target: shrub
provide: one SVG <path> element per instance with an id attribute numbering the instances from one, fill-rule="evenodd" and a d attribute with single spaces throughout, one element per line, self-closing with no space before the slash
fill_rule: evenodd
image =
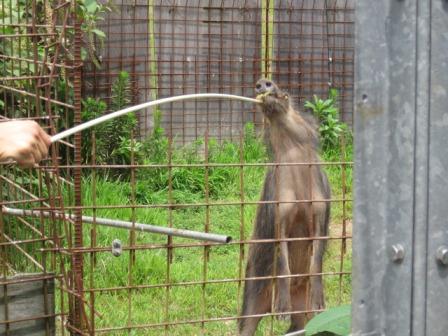
<path id="1" fill-rule="evenodd" d="M 131 134 L 136 131 L 137 121 L 137 117 L 132 112 L 123 116 L 102 123 L 96 126 L 93 130 L 89 129 L 83 132 L 83 141 L 82 152 L 84 163 L 89 163 L 92 151 L 92 132 L 95 132 L 96 154 L 96 164 L 130 164 L 133 150 L 137 161 L 143 152 L 143 144 L 135 140 L 131 140 Z M 129 75 L 125 72 L 120 72 L 112 87 L 112 95 L 111 106 L 114 111 L 124 108 L 130 101 Z M 104 115 L 107 109 L 106 103 L 98 99 L 88 98 L 83 101 L 82 119 L 84 122 Z"/>
<path id="2" fill-rule="evenodd" d="M 312 101 L 306 101 L 303 107 L 310 109 L 314 115 L 318 118 L 319 124 L 319 130 L 322 148 L 324 151 L 338 148 L 340 144 L 340 138 L 349 133 L 347 125 L 339 120 L 339 110 L 336 104 L 338 94 L 336 89 L 331 89 L 329 92 L 329 97 L 326 99 L 322 99 L 314 95 Z"/>

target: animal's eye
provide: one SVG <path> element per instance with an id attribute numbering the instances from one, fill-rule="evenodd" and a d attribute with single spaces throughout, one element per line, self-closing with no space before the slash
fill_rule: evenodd
<path id="1" fill-rule="evenodd" d="M 261 88 L 261 84 L 256 84 L 256 89 L 260 89 Z"/>
<path id="2" fill-rule="evenodd" d="M 271 82 L 266 82 L 266 87 L 271 87 Z"/>

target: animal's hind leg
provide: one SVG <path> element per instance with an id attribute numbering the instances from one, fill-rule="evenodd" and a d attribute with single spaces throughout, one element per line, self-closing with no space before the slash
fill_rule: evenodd
<path id="1" fill-rule="evenodd" d="M 248 280 L 245 285 L 244 292 L 244 299 L 242 313 L 243 316 L 257 315 L 266 313 L 270 311 L 272 295 L 272 288 L 269 280 Z M 256 331 L 258 324 L 262 317 L 259 316 L 255 317 L 242 318 L 238 321 L 239 327 L 239 336 L 252 336 Z M 260 292 L 256 289 L 261 286 L 264 287 Z"/>
<path id="2" fill-rule="evenodd" d="M 290 293 L 292 308 L 293 311 L 299 311 L 304 312 L 310 309 L 309 295 L 310 279 L 308 275 L 310 269 L 312 244 L 308 241 L 298 241 L 296 242 L 290 242 L 289 247 L 290 251 L 295 251 L 293 255 L 290 255 L 290 260 L 291 272 L 294 277 L 291 280 Z M 291 315 L 291 326 L 289 330 L 290 332 L 303 329 L 308 316 L 306 313 L 296 313 Z"/>
<path id="3" fill-rule="evenodd" d="M 314 310 L 325 309 L 324 289 L 322 275 L 311 276 L 310 283 L 310 296 L 311 308 Z M 313 241 L 313 255 L 311 259 L 310 273 L 315 274 L 319 274 L 323 272 L 323 261 L 325 250 L 326 244 L 325 240 L 320 239 Z M 317 224 L 316 236 L 322 236 L 327 235 L 328 231 L 328 221 L 325 217 L 325 213 L 315 214 L 314 222 Z"/>
<path id="4" fill-rule="evenodd" d="M 308 279 L 295 278 L 292 281 L 290 293 L 291 293 L 291 299 L 292 307 L 293 311 L 307 311 L 307 287 L 309 283 Z M 291 314 L 291 324 L 288 332 L 298 331 L 304 329 L 305 324 L 307 320 L 306 313 L 297 313 L 295 314 Z"/>
<path id="5" fill-rule="evenodd" d="M 315 275 L 311 276 L 310 283 L 310 294 L 311 308 L 314 310 L 323 309 L 325 308 L 324 289 L 322 275 Z M 310 274 L 317 274 L 322 273 L 323 269 L 323 260 L 325 244 L 324 240 L 318 240 L 313 242 L 313 246 L 314 254 L 312 258 L 310 270 Z"/>
<path id="6" fill-rule="evenodd" d="M 277 257 L 277 276 L 287 276 L 285 277 L 281 277 L 276 279 L 276 296 L 275 305 L 274 309 L 276 313 L 284 313 L 290 311 L 291 307 L 290 286 L 290 273 L 288 253 L 288 246 L 287 242 L 280 242 L 280 249 L 279 254 Z M 279 319 L 286 319 L 288 315 L 279 315 Z"/>

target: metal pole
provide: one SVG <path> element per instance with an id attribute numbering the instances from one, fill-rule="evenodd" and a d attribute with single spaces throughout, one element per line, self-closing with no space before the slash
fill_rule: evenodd
<path id="1" fill-rule="evenodd" d="M 228 243 L 232 240 L 231 236 L 187 230 L 164 227 L 140 223 L 134 223 L 126 221 L 86 216 L 82 216 L 82 222 L 92 224 L 94 223 L 100 225 L 131 230 L 135 228 L 136 231 L 146 232 L 193 239 L 204 241 L 208 241 L 220 243 Z M 17 208 L 2 207 L 2 213 L 13 216 L 29 216 L 39 218 L 40 216 L 49 217 L 53 214 L 47 211 L 16 209 Z M 74 219 L 76 216 L 69 214 L 64 214 L 56 213 L 55 217 L 59 219 Z"/>

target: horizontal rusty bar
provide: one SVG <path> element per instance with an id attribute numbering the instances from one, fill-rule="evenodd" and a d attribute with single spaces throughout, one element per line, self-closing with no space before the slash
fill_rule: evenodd
<path id="1" fill-rule="evenodd" d="M 37 24 L 31 23 L 33 24 L 23 23 L 8 23 L 0 22 L 0 27 L 13 27 L 11 28 L 20 27 L 25 27 L 34 28 L 32 27 L 41 28 L 63 28 L 72 29 L 75 27 L 68 25 L 60 25 L 56 24 L 56 25 L 41 24 Z"/>
<path id="2" fill-rule="evenodd" d="M 13 201 L 0 201 L 0 206 L 9 205 L 27 204 L 33 203 L 40 202 L 47 200 L 47 198 L 36 198 L 34 199 L 29 199 Z"/>
<path id="3" fill-rule="evenodd" d="M 38 268 L 42 271 L 45 271 L 45 268 L 34 258 L 22 248 L 18 245 L 11 244 L 13 245 L 10 246 L 13 246 L 23 255 L 29 260 Z M 13 242 L 14 240 L 7 235 L 3 232 L 2 231 L 2 236 L 9 242 Z"/>
<path id="4" fill-rule="evenodd" d="M 286 242 L 303 241 L 326 240 L 337 240 L 352 239 L 352 235 L 343 235 L 339 236 L 330 236 L 308 237 L 287 238 L 255 240 L 234 240 L 225 244 L 228 245 L 256 244 L 273 243 L 285 241 Z M 111 252 L 111 247 L 92 247 L 70 248 L 65 248 L 57 247 L 55 248 L 41 248 L 40 251 L 49 252 L 65 252 L 69 254 L 74 252 L 79 253 L 88 253 Z M 171 243 L 170 248 L 194 248 L 203 247 L 222 246 L 224 243 L 215 243 L 210 242 L 206 243 Z M 169 246 L 165 244 L 143 244 L 141 245 L 136 245 L 123 247 L 122 250 L 135 251 L 142 250 L 165 249 Z"/>
<path id="5" fill-rule="evenodd" d="M 294 166 L 351 166 L 355 163 L 351 161 L 327 162 L 319 162 L 281 162 L 275 163 L 271 162 L 261 163 L 212 163 L 190 164 L 178 164 L 174 163 L 168 164 L 152 164 L 130 165 L 88 165 L 90 164 L 82 165 L 60 165 L 59 168 L 77 168 L 84 169 L 103 168 L 107 169 L 114 168 L 120 169 L 139 168 L 200 168 L 229 167 L 239 168 L 252 167 L 271 167 Z M 45 166 L 48 168 L 53 168 L 56 166 Z"/>
<path id="6" fill-rule="evenodd" d="M 287 33 L 269 32 L 267 36 L 288 37 L 320 37 L 324 36 L 333 37 L 351 38 L 355 35 L 353 33 L 349 33 L 315 32 L 300 32 L 295 31 L 294 33 Z M 221 23 L 224 25 L 233 25 L 236 23 L 230 20 L 224 21 L 193 19 L 184 20 L 182 19 L 177 20 L 175 19 L 164 19 L 160 20 L 156 20 L 157 22 L 171 24 L 176 23 L 180 23 L 184 25 L 193 24 L 212 24 Z M 237 33 L 222 33 L 217 31 L 217 32 L 202 33 L 206 36 L 229 37 L 236 37 L 241 38 L 241 34 Z M 130 35 L 138 37 L 141 36 L 147 36 L 147 32 L 122 32 L 118 31 L 114 32 L 114 36 L 126 36 Z M 136 23 L 135 21 L 147 22 L 149 19 L 142 19 L 128 18 L 126 19 L 110 19 L 111 22 L 116 21 L 123 23 L 128 22 Z M 307 21 L 302 23 L 318 27 L 327 27 L 327 21 Z M 355 22 L 351 20 L 345 21 L 328 21 L 328 24 L 337 24 L 341 25 L 354 26 Z M 297 21 L 278 21 L 274 23 L 278 26 L 289 24 L 297 24 Z M 154 36 L 160 37 L 167 36 L 172 36 L 172 33 L 162 32 L 153 32 Z M 250 25 L 257 26 L 261 26 L 261 24 L 255 22 Z M 266 36 L 263 32 L 257 36 Z M 182 36 L 188 33 L 180 34 Z M 251 35 L 255 38 L 256 35 Z"/>
<path id="7" fill-rule="evenodd" d="M 41 100 L 49 102 L 54 104 L 57 105 L 72 109 L 74 109 L 74 106 L 66 103 L 43 96 L 37 96 L 36 94 L 32 93 L 26 91 L 3 85 L 0 85 L 0 88 L 13 92 L 23 95 L 29 96 L 37 99 L 37 97 Z"/>
<path id="8" fill-rule="evenodd" d="M 154 208 L 177 209 L 192 208 L 196 207 L 225 206 L 256 205 L 263 204 L 298 204 L 321 203 L 351 202 L 353 200 L 349 198 L 334 198 L 332 199 L 320 199 L 302 200 L 280 201 L 233 201 L 225 202 L 183 203 L 149 204 L 121 205 L 100 205 L 78 206 L 65 206 L 65 210 L 86 209 L 124 209 L 122 208 L 131 209 L 145 209 Z M 41 208 L 36 208 L 33 210 L 48 210 L 47 208 L 39 209 Z"/>
<path id="9" fill-rule="evenodd" d="M 249 315 L 239 316 L 226 317 L 206 318 L 193 320 L 189 320 L 168 322 L 148 324 L 132 324 L 125 326 L 119 327 L 101 328 L 95 329 L 95 333 L 109 333 L 114 331 L 118 331 L 138 329 L 145 329 L 166 327 L 173 326 L 189 324 L 193 324 L 218 322 L 222 322 L 252 317 L 258 317 L 279 316 L 295 314 L 306 314 L 322 312 L 324 309 L 311 309 L 309 310 L 303 310 L 291 311 L 279 313 L 269 313 Z"/>
<path id="10" fill-rule="evenodd" d="M 234 2 L 219 6 L 207 5 L 197 5 L 185 3 L 163 3 L 163 2 L 155 4 L 141 3 L 135 2 L 129 3 L 123 2 L 116 5 L 119 8 L 127 8 L 128 10 L 140 8 L 153 7 L 159 9 L 192 9 L 213 10 L 222 12 L 231 11 L 254 11 L 258 13 L 262 6 L 256 5 L 249 6 L 250 3 L 245 2 L 241 4 L 238 1 L 236 6 Z M 284 6 L 279 5 L 273 8 L 274 11 L 286 11 L 288 12 L 315 11 L 320 14 L 323 10 L 340 11 L 354 11 L 354 5 L 347 1 L 343 1 L 344 6 L 337 2 L 337 1 L 329 3 L 325 6 L 320 2 L 308 2 L 302 2 L 302 6 L 291 6 L 286 1 Z M 305 6 L 306 5 L 312 5 L 311 7 Z"/>
<path id="11" fill-rule="evenodd" d="M 49 240 L 53 240 L 55 238 L 45 237 L 40 237 L 42 238 L 33 239 L 19 240 L 15 240 L 11 242 L 0 242 L 0 246 L 7 246 L 19 244 L 27 244 L 31 243 L 44 242 Z M 60 236 L 59 239 L 61 239 L 65 236 Z M 1 282 L 0 284 L 1 286 Z"/>
<path id="12" fill-rule="evenodd" d="M 0 321 L 0 325 L 6 324 L 10 324 L 29 321 L 35 320 L 44 319 L 65 315 L 61 313 L 56 313 L 54 314 L 49 314 L 33 316 L 28 317 L 24 318 L 17 319 L 11 320 L 6 320 Z"/>
<path id="13" fill-rule="evenodd" d="M 43 37 L 54 36 L 58 36 L 58 34 L 52 33 L 22 33 L 18 34 L 3 34 L 5 35 L 0 34 L 0 38 L 13 38 L 30 37 Z"/>
<path id="14" fill-rule="evenodd" d="M 26 279 L 20 278 L 15 279 L 13 278 L 5 281 L 3 280 L 0 281 L 0 286 L 14 284 L 25 283 L 38 281 L 54 279 L 59 279 L 63 276 L 59 275 L 53 274 L 48 273 L 44 275 L 34 276 L 30 274 L 30 277 L 24 278 Z"/>
<path id="15" fill-rule="evenodd" d="M 182 282 L 175 282 L 156 284 L 124 286 L 115 287 L 99 288 L 94 288 L 84 289 L 84 293 L 96 293 L 113 292 L 134 290 L 139 291 L 145 289 L 151 289 L 171 287 L 177 287 L 198 286 L 228 283 L 238 283 L 242 281 L 255 280 L 265 280 L 282 279 L 303 278 L 319 276 L 331 276 L 350 275 L 352 272 L 346 272 L 342 271 L 340 272 L 330 272 L 312 273 L 302 274 L 280 275 L 276 275 L 257 277 L 238 278 L 228 279 L 212 279 L 200 281 Z"/>
<path id="16" fill-rule="evenodd" d="M 52 75 L 54 76 L 47 75 L 44 75 L 40 76 L 26 76 L 8 77 L 4 77 L 0 78 L 0 82 L 3 81 L 10 81 L 21 80 L 40 79 L 55 78 L 59 76 L 57 75 Z M 44 116 L 40 118 L 49 118 L 48 116 Z M 53 116 L 54 119 L 57 116 Z M 29 119 L 31 118 L 26 118 Z"/>
<path id="17" fill-rule="evenodd" d="M 37 60 L 30 59 L 19 57 L 6 55 L 0 54 L 0 59 L 6 59 L 20 61 L 35 64 L 45 65 L 51 67 L 56 67 L 60 68 L 69 69 L 71 70 L 76 68 L 76 66 L 69 66 L 65 64 L 61 64 L 50 62 L 45 62 Z"/>

